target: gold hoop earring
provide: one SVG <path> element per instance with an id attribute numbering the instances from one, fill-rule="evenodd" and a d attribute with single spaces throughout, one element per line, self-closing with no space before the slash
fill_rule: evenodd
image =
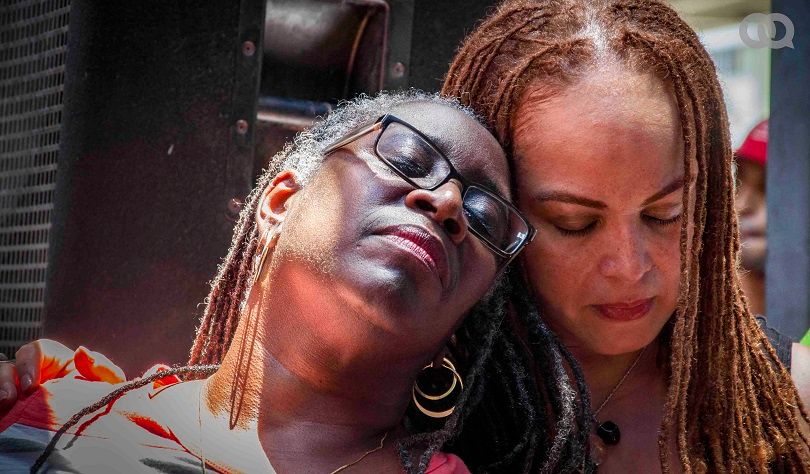
<path id="1" fill-rule="evenodd" d="M 447 358 L 443 358 L 441 366 L 435 368 L 433 363 L 425 367 L 415 382 L 412 389 L 412 397 L 414 405 L 419 412 L 431 418 L 438 419 L 445 418 L 451 415 L 455 409 L 455 403 L 463 390 L 463 380 L 452 362 Z"/>

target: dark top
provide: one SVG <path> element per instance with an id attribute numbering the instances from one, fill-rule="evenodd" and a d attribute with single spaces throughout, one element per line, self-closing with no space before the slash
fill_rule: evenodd
<path id="1" fill-rule="evenodd" d="M 789 337 L 779 332 L 775 329 L 767 325 L 767 320 L 764 316 L 756 315 L 757 321 L 769 340 L 771 344 L 774 348 L 782 364 L 790 371 L 791 365 L 791 355 L 793 340 Z"/>

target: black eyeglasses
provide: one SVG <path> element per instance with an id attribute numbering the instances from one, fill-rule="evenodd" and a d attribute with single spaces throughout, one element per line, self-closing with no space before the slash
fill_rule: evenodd
<path id="1" fill-rule="evenodd" d="M 328 155 L 366 134 L 379 130 L 374 147 L 375 156 L 396 174 L 414 187 L 432 191 L 453 178 L 462 184 L 463 209 L 470 231 L 497 255 L 511 260 L 527 244 L 534 238 L 536 231 L 516 207 L 492 191 L 466 180 L 455 168 L 447 157 L 420 131 L 406 122 L 390 114 L 386 114 L 367 126 L 363 127 L 330 145 L 324 151 L 324 155 Z"/>

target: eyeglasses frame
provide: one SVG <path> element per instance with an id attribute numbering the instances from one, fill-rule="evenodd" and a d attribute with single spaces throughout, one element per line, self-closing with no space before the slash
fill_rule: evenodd
<path id="1" fill-rule="evenodd" d="M 512 204 L 493 191 L 485 187 L 469 181 L 461 175 L 449 159 L 425 134 L 409 123 L 391 114 L 386 114 L 379 117 L 372 123 L 359 129 L 340 140 L 326 147 L 323 152 L 324 157 L 328 155 L 369 133 L 379 131 L 373 146 L 374 155 L 400 177 L 415 188 L 434 191 L 449 181 L 455 179 L 461 184 L 462 202 L 470 188 L 476 188 L 503 204 L 517 215 L 527 227 L 527 235 L 510 254 L 503 251 L 490 242 L 474 228 L 467 223 L 467 228 L 494 253 L 507 260 L 504 266 L 519 254 L 534 238 L 537 232 L 524 215 Z M 417 184 L 381 155 L 378 151 L 378 144 L 386 128 L 393 123 L 397 123 L 407 128 L 418 135 L 429 146 L 446 162 L 449 168 L 449 174 L 436 185 L 428 188 Z"/>

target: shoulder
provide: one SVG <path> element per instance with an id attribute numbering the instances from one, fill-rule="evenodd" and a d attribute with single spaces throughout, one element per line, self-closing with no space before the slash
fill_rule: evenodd
<path id="1" fill-rule="evenodd" d="M 161 421 L 166 411 L 164 389 L 183 385 L 173 376 L 166 376 L 117 396 L 99 410 L 86 413 L 79 424 L 72 426 L 55 445 L 55 451 L 48 456 L 45 468 L 49 472 L 102 472 L 100 466 L 118 466 L 117 472 L 187 472 L 189 464 L 193 466 L 199 460 L 176 439 L 174 432 Z M 18 402 L 8 414 L 0 420 L 0 472 L 22 472 L 28 469 L 46 448 L 58 429 L 78 412 L 124 385 L 84 380 L 80 378 L 62 378 L 45 382 L 30 396 Z M 162 367 L 158 366 L 149 371 L 160 372 Z"/>
<path id="2" fill-rule="evenodd" d="M 103 382 L 97 382 L 67 378 L 50 380 L 44 383 L 31 394 L 19 400 L 7 414 L 0 419 L 0 431 L 4 431 L 12 425 L 17 424 L 54 431 L 87 405 L 99 399 L 111 391 L 116 386 Z"/>
<path id="3" fill-rule="evenodd" d="M 792 354 L 791 375 L 794 383 L 797 388 L 800 397 L 805 405 L 810 405 L 810 347 L 805 346 L 797 343 L 792 344 Z"/>
<path id="4" fill-rule="evenodd" d="M 438 452 L 431 459 L 425 474 L 471 474 L 465 463 L 457 456 L 453 454 Z"/>
<path id="5" fill-rule="evenodd" d="M 77 373 L 70 376 L 49 380 L 43 383 L 31 394 L 18 401 L 6 415 L 0 418 L 0 433 L 15 424 L 53 431 L 57 430 L 77 414 L 123 387 L 125 383 L 112 383 L 90 380 Z M 179 385 L 180 380 L 175 376 L 167 376 L 140 387 L 132 389 L 110 399 L 107 405 L 93 412 L 88 411 L 85 415 L 87 421 L 70 429 L 68 433 L 101 435 L 95 431 L 113 423 L 117 417 L 140 419 L 144 418 L 143 414 L 149 413 L 157 403 L 149 403 L 159 393 L 170 386 Z M 146 376 L 166 370 L 166 366 L 156 365 L 143 376 Z"/>
<path id="6" fill-rule="evenodd" d="M 757 322 L 773 348 L 776 352 L 779 359 L 786 368 L 790 370 L 792 363 L 792 348 L 793 342 L 791 338 L 781 333 L 777 330 L 769 326 L 766 318 L 761 315 L 757 315 L 756 318 Z"/>
<path id="7" fill-rule="evenodd" d="M 799 343 L 795 343 L 788 337 L 780 333 L 776 330 L 768 326 L 766 318 L 762 316 L 756 316 L 757 321 L 773 347 L 782 363 L 790 372 L 792 380 L 797 389 L 800 398 L 804 404 L 810 404 L 810 348 Z"/>

